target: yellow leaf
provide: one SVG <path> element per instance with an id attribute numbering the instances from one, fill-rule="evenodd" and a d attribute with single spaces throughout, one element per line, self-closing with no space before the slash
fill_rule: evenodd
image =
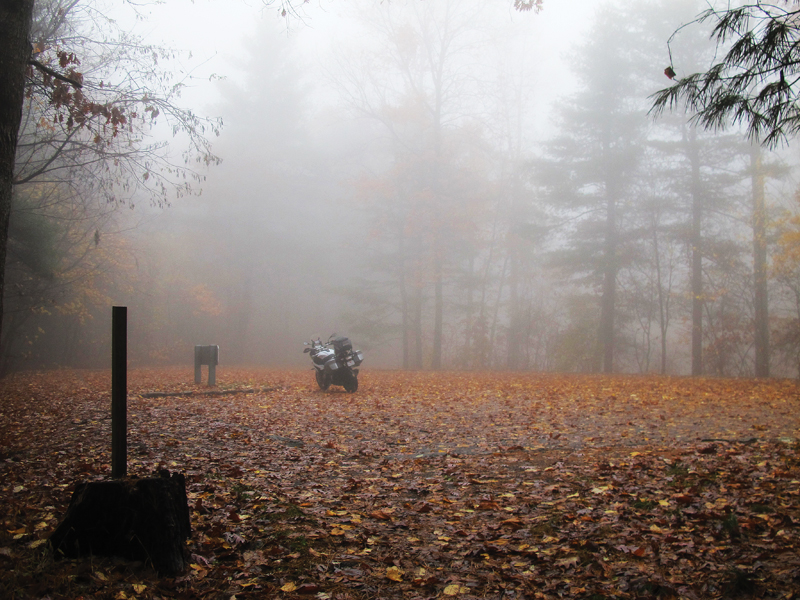
<path id="1" fill-rule="evenodd" d="M 41 545 L 45 543 L 46 543 L 47 539 L 39 539 L 30 543 L 29 546 L 31 548 L 36 548 Z"/>
<path id="2" fill-rule="evenodd" d="M 499 539 L 491 540 L 490 543 L 497 546 L 501 546 L 505 545 L 509 543 L 509 540 L 505 538 L 497 538 Z"/>
<path id="3" fill-rule="evenodd" d="M 146 590 L 147 586 L 143 584 L 133 584 L 133 589 L 135 593 L 140 594 L 144 592 Z"/>
<path id="4" fill-rule="evenodd" d="M 464 586 L 457 584 L 451 584 L 447 586 L 443 591 L 444 595 L 451 596 L 456 596 L 460 594 L 468 593 L 468 588 Z"/>
<path id="5" fill-rule="evenodd" d="M 285 585 L 281 587 L 281 591 L 287 592 L 291 592 L 296 591 L 297 587 L 294 583 L 290 582 L 285 584 Z"/>
<path id="6" fill-rule="evenodd" d="M 387 567 L 386 572 L 386 577 L 392 581 L 401 582 L 402 580 L 402 571 L 397 567 L 393 566 L 391 567 Z"/>

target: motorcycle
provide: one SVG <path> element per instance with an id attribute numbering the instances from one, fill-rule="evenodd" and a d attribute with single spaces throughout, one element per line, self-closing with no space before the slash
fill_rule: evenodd
<path id="1" fill-rule="evenodd" d="M 316 379 L 320 389 L 325 391 L 332 385 L 343 386 L 346 392 L 356 392 L 358 388 L 358 368 L 363 361 L 363 355 L 361 351 L 353 349 L 349 338 L 342 336 L 338 336 L 334 333 L 329 337 L 328 341 L 323 343 L 319 338 L 305 343 L 304 353 L 309 353 L 312 361 Z"/>

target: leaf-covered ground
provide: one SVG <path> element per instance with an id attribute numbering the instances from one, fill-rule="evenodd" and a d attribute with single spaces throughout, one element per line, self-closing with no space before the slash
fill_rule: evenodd
<path id="1" fill-rule="evenodd" d="M 129 473 L 145 477 L 160 467 L 185 473 L 192 516 L 191 570 L 179 578 L 160 578 L 146 565 L 111 559 L 53 560 L 46 541 L 65 512 L 75 482 L 107 478 L 110 473 L 110 373 L 66 371 L 19 375 L 0 381 L 0 598 L 176 598 L 180 599 L 283 598 L 796 598 L 800 597 L 800 502 L 799 389 L 796 382 L 511 374 L 363 372 L 357 394 L 316 390 L 312 373 L 219 369 L 215 393 L 192 383 L 192 370 L 139 370 L 129 372 Z"/>

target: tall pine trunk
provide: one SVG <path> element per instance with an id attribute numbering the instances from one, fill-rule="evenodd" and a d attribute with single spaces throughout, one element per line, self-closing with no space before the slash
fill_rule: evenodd
<path id="1" fill-rule="evenodd" d="M 603 285 L 601 304 L 600 342 L 603 353 L 603 372 L 612 374 L 614 367 L 616 281 L 618 268 L 617 251 L 618 242 L 617 223 L 617 190 L 615 185 L 607 183 L 606 213 Z"/>
<path id="2" fill-rule="evenodd" d="M 766 210 L 765 197 L 765 179 L 762 166 L 761 151 L 759 145 L 752 145 L 751 158 L 753 206 L 753 250 L 754 272 L 754 335 L 755 357 L 755 377 L 769 377 L 770 373 L 769 340 L 769 324 L 767 278 Z"/>
<path id="3" fill-rule="evenodd" d="M 687 135 L 687 154 L 690 159 L 692 208 L 690 245 L 692 253 L 691 276 L 692 311 L 692 357 L 691 372 L 692 376 L 701 376 L 703 371 L 702 349 L 703 337 L 703 325 L 702 321 L 703 303 L 702 256 L 702 219 L 703 213 L 700 171 L 700 159 L 696 127 L 691 127 Z"/>

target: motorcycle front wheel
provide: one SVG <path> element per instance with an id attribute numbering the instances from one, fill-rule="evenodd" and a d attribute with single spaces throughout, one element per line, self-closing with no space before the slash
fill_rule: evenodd
<path id="1" fill-rule="evenodd" d="M 322 391 L 326 391 L 330 385 L 330 378 L 325 376 L 323 372 L 319 370 L 315 370 L 315 376 L 319 387 Z"/>
<path id="2" fill-rule="evenodd" d="M 354 374 L 350 374 L 347 381 L 344 385 L 345 392 L 353 393 L 357 391 L 358 387 L 358 377 Z"/>

